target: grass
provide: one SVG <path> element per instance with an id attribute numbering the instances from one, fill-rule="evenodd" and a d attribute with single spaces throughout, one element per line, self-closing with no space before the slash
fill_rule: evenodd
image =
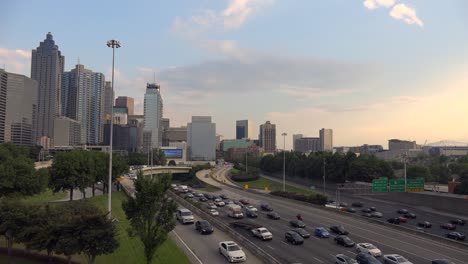
<path id="1" fill-rule="evenodd" d="M 248 184 L 249 188 L 259 189 L 263 190 L 265 186 L 267 186 L 269 191 L 282 191 L 283 189 L 283 184 L 279 182 L 271 180 L 268 179 L 260 176 L 259 179 L 253 181 L 239 182 L 234 182 L 236 183 L 242 187 L 246 184 Z M 300 188 L 286 184 L 285 186 L 285 190 L 289 192 L 301 193 L 306 194 L 317 194 L 314 192 L 306 189 Z"/>
<path id="2" fill-rule="evenodd" d="M 51 189 L 46 190 L 46 191 L 36 195 L 30 196 L 26 196 L 23 198 L 21 198 L 21 201 L 26 204 L 30 205 L 44 203 L 52 201 L 54 201 L 62 199 L 68 196 L 68 192 L 59 192 L 54 194 Z"/>

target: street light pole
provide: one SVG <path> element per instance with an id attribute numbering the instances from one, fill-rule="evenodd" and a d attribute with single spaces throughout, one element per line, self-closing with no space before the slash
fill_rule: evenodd
<path id="1" fill-rule="evenodd" d="M 288 133 L 282 133 L 283 139 L 284 139 L 283 144 L 283 192 L 285 192 L 285 155 L 286 151 L 285 146 L 285 138 L 287 134 Z"/>
<path id="2" fill-rule="evenodd" d="M 112 51 L 113 56 L 112 57 L 112 85 L 111 87 L 112 91 L 111 95 L 112 99 L 111 107 L 110 130 L 109 161 L 109 166 L 108 187 L 108 217 L 110 220 L 111 216 L 111 203 L 112 181 L 112 169 L 113 147 L 113 125 L 114 113 L 113 109 L 114 101 L 114 69 L 115 53 L 115 49 L 120 47 L 120 42 L 116 40 L 112 39 L 107 42 L 107 46 L 112 48 L 113 52 Z"/>
<path id="3" fill-rule="evenodd" d="M 326 160 L 324 157 L 323 166 L 323 192 L 325 196 L 326 194 Z"/>
<path id="4" fill-rule="evenodd" d="M 406 152 L 403 156 L 404 170 L 405 187 L 405 192 L 407 192 L 407 163 L 406 165 L 407 159 L 406 160 L 407 156 Z"/>

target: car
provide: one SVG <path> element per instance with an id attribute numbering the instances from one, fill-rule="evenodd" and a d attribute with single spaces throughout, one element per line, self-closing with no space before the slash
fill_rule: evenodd
<path id="1" fill-rule="evenodd" d="M 271 240 L 273 237 L 272 233 L 265 228 L 266 227 L 261 227 L 259 228 L 255 228 L 251 230 L 253 236 L 259 238 L 263 240 Z"/>
<path id="2" fill-rule="evenodd" d="M 399 209 L 397 212 L 400 214 L 406 214 L 410 212 L 406 209 Z"/>
<path id="3" fill-rule="evenodd" d="M 375 212 L 377 210 L 376 207 L 369 207 L 369 209 L 373 212 Z"/>
<path id="4" fill-rule="evenodd" d="M 446 233 L 446 237 L 451 239 L 458 240 L 465 240 L 465 235 L 459 232 L 451 232 L 447 234 Z"/>
<path id="5" fill-rule="evenodd" d="M 456 225 L 449 223 L 444 223 L 439 226 L 443 229 L 451 230 L 455 230 L 456 229 Z"/>
<path id="6" fill-rule="evenodd" d="M 260 206 L 261 210 L 266 211 L 273 211 L 273 209 L 270 205 L 266 204 L 261 204 Z"/>
<path id="7" fill-rule="evenodd" d="M 174 187 L 172 190 L 175 192 L 178 192 L 179 190 L 179 188 L 178 187 Z"/>
<path id="8" fill-rule="evenodd" d="M 302 221 L 298 220 L 292 220 L 288 223 L 293 227 L 300 228 L 306 228 L 305 222 L 304 224 Z"/>
<path id="9" fill-rule="evenodd" d="M 348 235 L 349 233 L 343 226 L 339 225 L 340 226 L 336 225 L 335 226 L 331 226 L 330 229 L 333 233 L 340 235 Z"/>
<path id="10" fill-rule="evenodd" d="M 280 215 L 276 212 L 270 211 L 272 212 L 269 212 L 267 213 L 267 217 L 271 219 L 278 220 L 280 219 Z"/>
<path id="11" fill-rule="evenodd" d="M 246 255 L 239 246 L 235 242 L 231 241 L 223 241 L 219 243 L 219 253 L 225 257 L 228 261 L 232 263 L 235 262 L 241 262 L 246 261 Z"/>
<path id="12" fill-rule="evenodd" d="M 324 227 L 316 227 L 314 231 L 314 235 L 321 238 L 327 238 L 331 235 L 330 234 Z"/>
<path id="13" fill-rule="evenodd" d="M 190 210 L 189 210 L 185 208 L 181 208 L 176 211 L 176 216 L 177 220 L 178 220 L 183 224 L 190 223 L 194 223 L 194 218 Z"/>
<path id="14" fill-rule="evenodd" d="M 204 194 L 200 192 L 196 192 L 194 195 L 197 197 L 203 197 L 204 195 Z"/>
<path id="15" fill-rule="evenodd" d="M 223 199 L 228 199 L 228 198 L 225 194 L 221 194 L 219 197 Z"/>
<path id="16" fill-rule="evenodd" d="M 380 212 L 375 211 L 371 213 L 371 216 L 377 218 L 382 218 L 383 216 L 384 215 Z"/>
<path id="17" fill-rule="evenodd" d="M 349 209 L 348 207 L 346 211 L 351 213 L 355 213 L 356 211 L 357 210 L 351 207 L 349 207 Z"/>
<path id="18" fill-rule="evenodd" d="M 357 243 L 356 246 L 356 251 L 359 253 L 364 253 L 369 254 L 375 257 L 379 257 L 383 255 L 382 254 L 381 250 L 376 247 L 372 244 L 368 243 Z"/>
<path id="19" fill-rule="evenodd" d="M 245 205 L 245 209 L 251 211 L 257 212 L 259 210 L 257 208 L 251 205 L 247 205 L 246 207 Z"/>
<path id="20" fill-rule="evenodd" d="M 351 247 L 355 246 L 355 242 L 351 240 L 348 236 L 343 235 L 339 235 L 335 237 L 334 240 L 338 245 L 342 245 L 346 247 Z"/>
<path id="21" fill-rule="evenodd" d="M 340 202 L 339 205 L 339 206 L 344 207 L 348 207 L 348 204 L 344 202 Z"/>
<path id="22" fill-rule="evenodd" d="M 285 234 L 285 240 L 290 243 L 294 245 L 301 244 L 303 244 L 304 240 L 302 236 L 300 236 L 297 232 L 290 230 L 292 231 L 287 231 Z"/>
<path id="23" fill-rule="evenodd" d="M 410 212 L 406 212 L 408 213 L 402 214 L 407 218 L 412 219 L 416 219 L 417 215 L 416 217 L 416 214 Z"/>
<path id="24" fill-rule="evenodd" d="M 450 261 L 446 259 L 434 259 L 436 260 L 432 260 L 431 263 L 432 264 L 455 264 L 455 263 Z"/>
<path id="25" fill-rule="evenodd" d="M 195 223 L 195 229 L 202 234 L 209 234 L 213 233 L 214 229 L 210 223 L 206 220 L 200 220 Z"/>
<path id="26" fill-rule="evenodd" d="M 209 200 L 214 200 L 214 196 L 212 194 L 206 193 L 203 195 Z"/>
<path id="27" fill-rule="evenodd" d="M 246 216 L 250 218 L 257 218 L 258 216 L 258 215 L 255 211 L 247 210 L 246 211 Z"/>
<path id="28" fill-rule="evenodd" d="M 413 263 L 409 261 L 405 258 L 399 255 L 395 254 L 387 254 L 389 255 L 384 255 L 383 258 L 385 264 L 411 264 Z"/>
<path id="29" fill-rule="evenodd" d="M 170 188 L 173 188 L 178 187 L 176 186 L 178 185 L 174 184 L 169 185 L 172 187 Z"/>
<path id="30" fill-rule="evenodd" d="M 233 204 L 238 205 L 242 208 L 245 206 L 239 201 L 233 201 Z"/>
<path id="31" fill-rule="evenodd" d="M 342 254 L 338 254 L 334 256 L 335 262 L 335 264 L 356 264 L 357 262 L 356 260 L 346 255 Z"/>
<path id="32" fill-rule="evenodd" d="M 418 221 L 417 226 L 425 228 L 431 228 L 432 226 L 432 224 L 431 223 L 427 221 L 422 221 L 424 222 L 419 222 Z"/>
<path id="33" fill-rule="evenodd" d="M 366 213 L 370 213 L 373 211 L 369 208 L 364 208 L 360 210 L 362 211 L 360 212 Z"/>
<path id="34" fill-rule="evenodd" d="M 310 237 L 310 233 L 308 233 L 305 229 L 301 228 L 297 228 L 290 230 L 293 231 L 297 233 L 302 237 L 304 238 L 308 238 Z"/>
<path id="35" fill-rule="evenodd" d="M 201 202 L 207 202 L 208 200 L 208 199 L 204 197 L 200 197 L 198 200 Z"/>
<path id="36" fill-rule="evenodd" d="M 397 216 L 396 218 L 391 218 L 387 219 L 387 222 L 391 224 L 400 224 L 400 220 Z"/>
<path id="37" fill-rule="evenodd" d="M 214 200 L 215 205 L 219 207 L 221 207 L 225 206 L 225 203 L 221 200 L 223 199 L 218 198 Z"/>
<path id="38" fill-rule="evenodd" d="M 231 200 L 226 200 L 225 203 L 226 205 L 230 204 L 234 204 L 235 203 Z"/>
<path id="39" fill-rule="evenodd" d="M 192 198 L 195 196 L 191 193 L 187 193 L 185 196 L 185 198 Z"/>
<path id="40" fill-rule="evenodd" d="M 400 223 L 406 223 L 407 222 L 407 218 L 403 216 L 399 216 L 398 218 Z"/>
<path id="41" fill-rule="evenodd" d="M 450 223 L 463 226 L 464 224 L 465 226 L 465 221 L 461 219 L 454 219 L 450 220 Z"/>
<path id="42" fill-rule="evenodd" d="M 365 205 L 361 202 L 353 202 L 352 205 L 354 207 L 362 207 Z"/>
<path id="43" fill-rule="evenodd" d="M 367 217 L 371 218 L 369 217 L 372 217 L 371 213 L 362 213 L 361 216 Z"/>
<path id="44" fill-rule="evenodd" d="M 207 206 L 208 209 L 217 209 L 217 206 L 213 203 L 208 203 Z"/>
<path id="45" fill-rule="evenodd" d="M 219 216 L 219 212 L 215 209 L 210 209 L 209 211 L 210 215 L 215 216 Z"/>
<path id="46" fill-rule="evenodd" d="M 356 259 L 359 264 L 383 264 L 373 256 L 369 254 L 363 253 L 359 253 L 358 255 L 357 253 Z"/>
<path id="47" fill-rule="evenodd" d="M 241 199 L 238 201 L 244 205 L 249 205 L 250 203 L 250 201 L 246 199 Z"/>

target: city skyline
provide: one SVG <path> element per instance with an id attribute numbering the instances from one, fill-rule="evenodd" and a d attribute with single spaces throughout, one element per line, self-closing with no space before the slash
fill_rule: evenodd
<path id="1" fill-rule="evenodd" d="M 113 8 L 120 21 L 110 20 L 92 10 L 88 20 L 77 26 L 81 27 L 98 23 L 105 27 L 106 31 L 90 31 L 85 42 L 77 41 L 72 25 L 65 23 L 76 15 L 58 12 L 54 19 L 40 18 L 41 10 L 58 10 L 66 4 L 17 1 L 5 5 L 7 12 L 0 20 L 6 27 L 0 29 L 0 35 L 10 37 L 0 39 L 0 66 L 5 65 L 6 71 L 30 76 L 31 51 L 47 32 L 51 32 L 62 53 L 66 55 L 64 70 L 71 70 L 78 59 L 94 71 L 110 76 L 111 54 L 105 46 L 106 40 L 115 36 L 122 44 L 116 55 L 116 96 L 135 97 L 135 113 L 141 114 L 146 83 L 155 81 L 163 87 L 162 95 L 165 99 L 165 114 L 175 126 L 185 125 L 192 115 L 211 115 L 217 122 L 218 132 L 228 138 L 235 138 L 232 122 L 242 117 L 252 121 L 253 135 L 258 135 L 258 126 L 268 120 L 277 125 L 277 142 L 281 142 L 281 133 L 310 135 L 324 126 L 334 129 L 334 145 L 340 145 L 384 144 L 391 138 L 414 140 L 420 143 L 449 139 L 467 142 L 466 127 L 461 123 L 468 108 L 463 99 L 468 95 L 466 69 L 468 37 L 462 33 L 467 24 L 466 13 L 468 6 L 464 1 L 452 1 L 445 4 L 418 0 L 386 1 L 329 1 L 322 3 L 299 1 L 290 4 L 277 0 L 234 1 L 221 1 L 154 3 L 142 2 L 138 5 L 125 4 Z M 104 1 L 97 4 L 96 11 L 111 4 Z M 126 24 L 131 19 L 138 28 Z M 269 27 L 276 27 L 277 31 L 265 30 Z M 286 22 L 283 17 L 296 17 Z M 293 148 L 289 139 L 286 148 Z M 401 9 L 403 3 L 408 9 Z"/>

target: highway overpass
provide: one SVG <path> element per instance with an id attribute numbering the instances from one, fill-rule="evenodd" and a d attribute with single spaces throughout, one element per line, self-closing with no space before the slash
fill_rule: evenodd
<path id="1" fill-rule="evenodd" d="M 189 173 L 191 169 L 191 167 L 181 166 L 154 166 L 152 167 L 147 167 L 140 169 L 143 171 L 143 175 L 159 174 L 166 173 L 178 174 L 181 173 Z"/>

